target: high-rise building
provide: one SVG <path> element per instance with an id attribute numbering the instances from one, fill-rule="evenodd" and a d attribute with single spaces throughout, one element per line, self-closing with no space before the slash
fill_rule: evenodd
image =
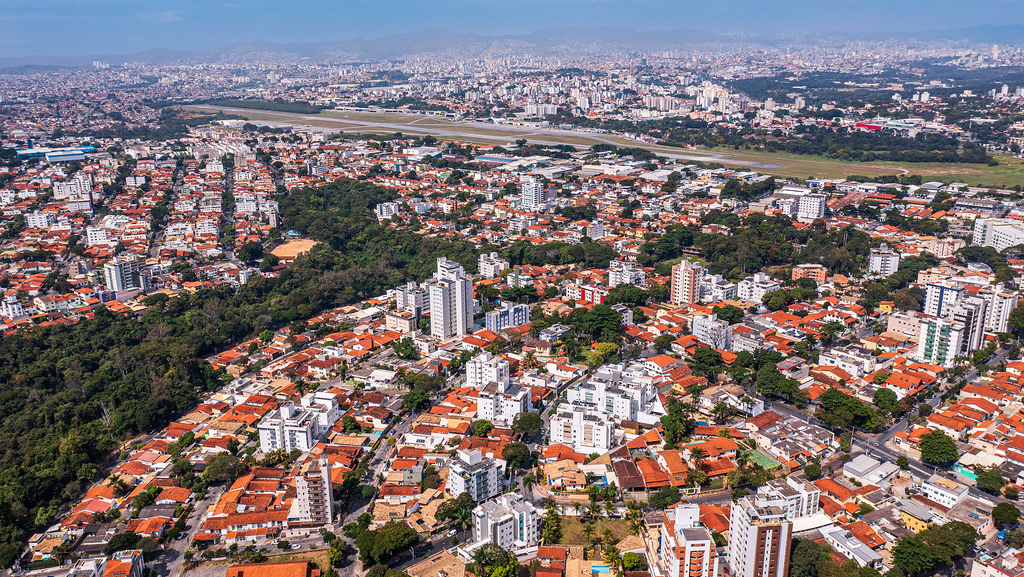
<path id="1" fill-rule="evenodd" d="M 485 278 L 495 278 L 503 271 L 509 268 L 509 262 L 503 259 L 495 252 L 480 254 L 478 266 L 481 275 Z"/>
<path id="2" fill-rule="evenodd" d="M 986 288 L 979 292 L 980 295 L 987 297 L 988 302 L 987 311 L 987 317 L 985 325 L 985 330 L 996 333 L 1006 332 L 1009 315 L 1016 307 L 1019 299 L 1018 293 L 1005 290 L 1004 286 L 1000 283 L 992 287 Z"/>
<path id="3" fill-rule="evenodd" d="M 498 495 L 501 491 L 502 466 L 492 458 L 484 457 L 479 450 L 471 449 L 459 449 L 456 458 L 451 462 L 445 490 L 456 497 L 464 492 L 468 492 L 473 499 L 479 502 Z"/>
<path id="4" fill-rule="evenodd" d="M 759 272 L 749 277 L 742 280 L 737 284 L 737 297 L 741 300 L 760 304 L 762 302 L 764 295 L 780 289 L 782 285 L 777 281 L 771 278 L 765 273 Z"/>
<path id="5" fill-rule="evenodd" d="M 885 276 L 890 276 L 898 270 L 900 259 L 900 255 L 889 248 L 887 244 L 882 244 L 879 248 L 871 250 L 869 260 L 869 272 Z"/>
<path id="6" fill-rule="evenodd" d="M 730 325 L 726 321 L 718 320 L 717 315 L 713 313 L 712 314 L 700 316 L 695 316 L 691 322 L 692 334 L 697 337 L 698 341 L 716 349 L 723 350 L 729 350 L 731 346 L 731 341 L 732 331 Z"/>
<path id="7" fill-rule="evenodd" d="M 964 356 L 981 348 L 984 341 L 985 324 L 987 319 L 987 307 L 988 301 L 980 296 L 970 295 L 961 299 L 952 311 L 952 320 L 965 326 L 959 354 Z"/>
<path id="8" fill-rule="evenodd" d="M 523 209 L 529 211 L 542 211 L 546 209 L 547 200 L 546 190 L 542 182 L 531 176 L 523 178 L 520 183 L 522 206 Z"/>
<path id="9" fill-rule="evenodd" d="M 259 423 L 258 428 L 260 439 L 260 450 L 265 453 L 280 449 L 290 452 L 295 449 L 307 452 L 313 449 L 317 439 L 317 420 L 311 411 L 297 407 L 290 401 L 281 405 L 279 410 L 269 414 Z"/>
<path id="10" fill-rule="evenodd" d="M 671 272 L 670 298 L 672 303 L 677 305 L 684 304 L 691 304 L 697 302 L 699 297 L 699 282 L 705 271 L 700 265 L 684 260 L 672 267 Z"/>
<path id="11" fill-rule="evenodd" d="M 138 261 L 132 260 L 125 260 L 115 256 L 111 261 L 107 262 L 104 266 L 104 280 L 108 289 L 117 292 L 142 288 L 139 270 Z"/>
<path id="12" fill-rule="evenodd" d="M 797 216 L 797 220 L 801 222 L 811 222 L 825 216 L 825 211 L 827 198 L 823 195 L 815 194 L 807 194 L 800 197 L 798 201 Z"/>
<path id="13" fill-rule="evenodd" d="M 415 282 L 409 282 L 405 285 L 401 286 L 395 290 L 396 304 L 397 308 L 401 310 L 411 312 L 418 317 L 420 317 L 428 302 L 428 291 Z"/>
<path id="14" fill-rule="evenodd" d="M 756 494 L 743 497 L 733 505 L 730 516 L 729 561 L 731 572 L 734 577 L 788 577 L 788 570 L 794 520 L 816 514 L 819 510 L 820 490 L 803 480 L 788 478 L 784 480 L 775 480 L 760 488 Z"/>
<path id="15" fill-rule="evenodd" d="M 665 521 L 659 539 L 660 563 L 667 577 L 717 577 L 719 562 L 716 545 L 709 531 L 699 523 L 699 506 L 695 504 L 686 504 L 680 503 L 664 512 Z"/>
<path id="16" fill-rule="evenodd" d="M 539 518 L 537 509 L 519 494 L 511 493 L 481 503 L 472 511 L 474 543 L 491 543 L 510 550 L 522 549 L 536 544 L 539 538 Z"/>
<path id="17" fill-rule="evenodd" d="M 1024 222 L 1011 219 L 995 218 L 979 218 L 975 220 L 972 241 L 974 245 L 993 247 L 1000 251 L 1013 246 L 1024 244 Z"/>
<path id="18" fill-rule="evenodd" d="M 510 363 L 500 356 L 496 356 L 487 351 L 482 353 L 466 363 L 467 376 L 466 385 L 470 387 L 481 388 L 489 383 L 494 382 L 504 385 L 508 383 L 510 372 Z"/>
<path id="19" fill-rule="evenodd" d="M 329 461 L 324 456 L 310 461 L 301 466 L 299 472 L 295 477 L 296 495 L 293 499 L 289 510 L 287 523 L 289 527 L 314 526 L 320 526 L 330 524 L 333 519 L 333 500 L 332 481 Z"/>
<path id="20" fill-rule="evenodd" d="M 609 277 L 608 286 L 613 287 L 625 284 L 631 284 L 640 287 L 645 287 L 646 276 L 645 272 L 630 261 L 617 260 L 611 262 L 609 266 Z"/>
<path id="21" fill-rule="evenodd" d="M 592 405 L 580 402 L 573 402 L 569 407 L 550 417 L 550 444 L 563 444 L 571 447 L 575 450 L 587 454 L 596 452 L 601 454 L 611 447 L 613 426 L 608 414 L 597 412 Z"/>
<path id="22" fill-rule="evenodd" d="M 923 311 L 924 314 L 939 317 L 945 317 L 950 313 L 963 293 L 963 289 L 959 286 L 954 285 L 942 282 L 928 283 L 926 289 L 926 298 Z"/>
<path id="23" fill-rule="evenodd" d="M 456 262 L 440 257 L 437 264 L 438 269 L 435 275 L 436 282 L 429 289 L 431 336 L 442 341 L 471 334 L 473 323 L 473 284 L 471 279 L 467 278 L 464 269 Z"/>
<path id="24" fill-rule="evenodd" d="M 933 317 L 924 317 L 921 321 L 918 347 L 915 355 L 919 361 L 933 363 L 946 367 L 950 367 L 954 364 L 954 360 L 961 352 L 965 329 L 963 324 L 948 319 Z"/>

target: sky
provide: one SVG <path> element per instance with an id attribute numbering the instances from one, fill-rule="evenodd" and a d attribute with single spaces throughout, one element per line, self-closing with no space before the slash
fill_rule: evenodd
<path id="1" fill-rule="evenodd" d="M 0 56 L 126 54 L 149 49 L 210 49 L 244 41 L 304 42 L 378 37 L 430 27 L 484 34 L 519 34 L 562 26 L 620 26 L 639 30 L 697 28 L 726 33 L 790 34 L 805 31 L 891 32 L 957 28 L 982 24 L 1024 24 L 1024 0 L 753 0 L 253 0 L 29 0 L 0 0 Z"/>

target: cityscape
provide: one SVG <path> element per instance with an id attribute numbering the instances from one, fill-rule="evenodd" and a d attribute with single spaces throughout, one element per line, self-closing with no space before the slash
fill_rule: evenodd
<path id="1" fill-rule="evenodd" d="M 770 33 L 745 23 L 711 22 L 715 9 L 693 7 L 692 23 L 658 0 L 663 29 L 633 29 L 636 6 L 622 0 L 551 5 L 544 28 L 490 19 L 492 7 L 359 6 L 338 3 L 365 32 L 320 38 L 325 21 L 296 32 L 283 7 L 266 7 L 265 24 L 279 16 L 279 36 L 246 36 L 243 17 L 212 36 L 206 21 L 232 7 L 213 2 L 206 16 L 189 16 L 190 2 L 133 21 L 61 13 L 45 34 L 33 6 L 13 9 L 7 22 L 20 23 L 0 57 L 0 437 L 0 569 L 15 577 L 1024 577 L 1024 195 L 1024 22 L 1015 1 L 979 3 L 975 20 L 945 0 L 916 27 L 865 28 L 835 7 L 829 27 L 790 6 L 749 7 L 749 18 L 793 23 Z M 420 25 L 397 31 L 385 22 L 399 12 Z M 96 48 L 67 49 L 86 34 L 96 35 Z"/>

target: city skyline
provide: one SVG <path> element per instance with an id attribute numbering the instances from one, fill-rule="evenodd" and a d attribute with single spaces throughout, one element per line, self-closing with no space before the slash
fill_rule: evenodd
<path id="1" fill-rule="evenodd" d="M 622 27 L 640 31 L 691 30 L 698 29 L 721 35 L 755 35 L 759 37 L 832 33 L 884 35 L 898 37 L 902 34 L 980 26 L 1024 25 L 1020 0 L 996 0 L 967 4 L 948 1 L 928 4 L 918 0 L 893 4 L 876 0 L 851 5 L 811 5 L 804 1 L 767 4 L 743 0 L 730 0 L 712 5 L 662 0 L 564 0 L 555 4 L 529 0 L 517 4 L 516 11 L 498 2 L 448 2 L 442 7 L 417 0 L 391 0 L 373 3 L 334 2 L 310 0 L 300 6 L 226 2 L 211 4 L 188 0 L 165 6 L 154 2 L 128 3 L 120 0 L 83 4 L 59 0 L 45 0 L 28 5 L 8 7 L 0 18 L 0 49 L 8 58 L 32 56 L 128 54 L 150 50 L 211 50 L 237 43 L 260 42 L 294 43 L 370 39 L 436 28 L 458 33 L 491 36 L 515 36 L 558 27 Z"/>

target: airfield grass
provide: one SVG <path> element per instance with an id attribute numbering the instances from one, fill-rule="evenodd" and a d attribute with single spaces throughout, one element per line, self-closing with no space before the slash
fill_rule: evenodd
<path id="1" fill-rule="evenodd" d="M 970 185 L 1008 188 L 1024 184 L 1024 162 L 1009 155 L 998 155 L 999 166 L 959 163 L 851 162 L 817 156 L 728 148 L 679 148 L 639 142 L 611 135 L 597 135 L 593 138 L 576 134 L 560 134 L 556 131 L 538 132 L 527 127 L 506 129 L 489 129 L 447 119 L 420 115 L 370 112 L 324 111 L 318 115 L 279 113 L 270 114 L 264 111 L 207 105 L 183 107 L 201 110 L 219 110 L 248 119 L 285 122 L 291 118 L 294 123 L 341 130 L 349 132 L 389 134 L 400 130 L 403 134 L 422 135 L 432 134 L 441 138 L 453 138 L 479 144 L 508 143 L 520 138 L 545 142 L 583 146 L 606 142 L 649 150 L 655 153 L 710 163 L 715 162 L 731 168 L 742 168 L 779 176 L 801 178 L 844 178 L 850 175 L 875 176 L 897 174 L 918 174 L 926 179 L 964 182 Z"/>

